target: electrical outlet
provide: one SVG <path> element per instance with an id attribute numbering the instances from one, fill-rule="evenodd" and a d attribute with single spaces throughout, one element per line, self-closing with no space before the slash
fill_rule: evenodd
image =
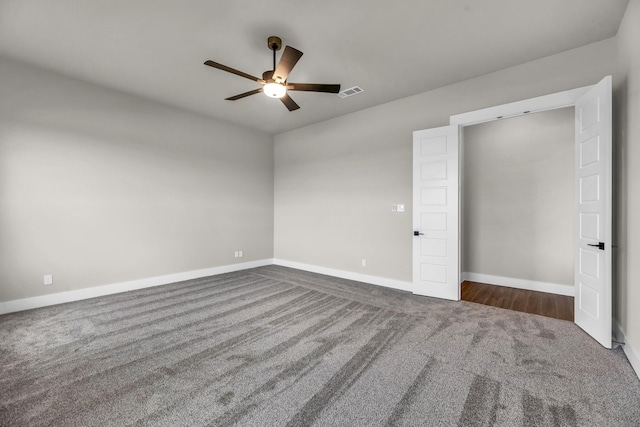
<path id="1" fill-rule="evenodd" d="M 238 252 L 238 257 L 241 257 L 239 258 L 243 257 L 243 251 L 241 250 L 239 251 Z"/>
<path id="2" fill-rule="evenodd" d="M 403 212 L 405 211 L 405 207 L 404 204 L 398 204 L 397 207 L 397 212 Z"/>
<path id="3" fill-rule="evenodd" d="M 394 204 L 395 205 L 392 205 L 391 211 L 393 212 L 397 212 L 398 208 L 398 206 Z"/>
<path id="4" fill-rule="evenodd" d="M 235 251 L 234 256 L 236 258 L 240 257 L 239 256 L 239 251 Z"/>
<path id="5" fill-rule="evenodd" d="M 53 280 L 52 275 L 44 275 L 44 285 L 51 285 L 53 284 Z"/>
<path id="6" fill-rule="evenodd" d="M 362 267 L 366 267 L 367 265 L 367 260 L 363 258 L 361 261 L 361 265 Z"/>

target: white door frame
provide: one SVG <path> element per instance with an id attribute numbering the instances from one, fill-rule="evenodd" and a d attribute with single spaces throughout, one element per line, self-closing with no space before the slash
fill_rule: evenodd
<path id="1" fill-rule="evenodd" d="M 416 162 L 417 151 L 416 138 L 421 136 L 425 132 L 430 136 L 433 131 L 442 139 L 438 132 L 448 133 L 450 128 L 456 128 L 458 133 L 456 154 L 458 158 L 458 164 L 455 172 L 458 176 L 457 188 L 461 191 L 463 170 L 460 166 L 463 154 L 462 145 L 462 128 L 466 126 L 543 111 L 566 107 L 575 106 L 578 100 L 590 90 L 591 86 L 557 93 L 456 115 L 450 117 L 450 126 L 423 130 L 414 132 L 413 156 L 414 168 L 414 210 L 413 215 L 414 233 L 421 233 L 416 198 L 417 181 Z M 418 242 L 414 237 L 413 244 L 413 292 L 417 294 L 456 300 L 460 300 L 460 280 L 461 274 L 460 253 L 461 245 L 459 232 L 463 209 L 459 190 L 456 208 L 458 240 L 455 245 L 445 245 L 448 254 L 451 247 L 455 247 L 458 252 L 456 261 L 455 274 L 447 269 L 447 275 L 443 271 L 439 276 L 448 277 L 447 284 L 455 276 L 455 285 L 446 285 L 446 297 L 443 290 L 436 287 L 425 281 L 427 288 L 419 287 L 418 283 L 420 275 L 417 269 Z M 449 256 L 440 255 L 441 259 L 449 258 Z M 457 286 L 457 292 L 450 288 L 453 286 Z M 439 237 L 440 241 L 444 239 L 443 235 Z M 440 281 L 434 284 L 442 285 Z M 445 170 L 454 168 L 443 168 Z"/>
<path id="2" fill-rule="evenodd" d="M 450 117 L 450 125 L 458 125 L 461 127 L 518 116 L 539 112 L 567 107 L 574 107 L 577 101 L 593 87 L 593 85 L 575 89 L 506 104 L 451 116 Z"/>
<path id="3" fill-rule="evenodd" d="M 450 116 L 450 125 L 458 125 L 460 130 L 459 141 L 461 147 L 463 142 L 463 128 L 467 126 L 509 118 L 522 116 L 533 113 L 568 107 L 575 107 L 577 101 L 593 87 L 593 85 L 524 100 Z M 463 209 L 461 205 L 459 221 L 462 221 Z M 459 263 L 459 275 L 461 278 L 461 266 Z M 461 166 L 460 173 L 464 173 Z M 462 183 L 462 176 L 459 181 Z M 460 186 L 462 192 L 462 184 Z"/>

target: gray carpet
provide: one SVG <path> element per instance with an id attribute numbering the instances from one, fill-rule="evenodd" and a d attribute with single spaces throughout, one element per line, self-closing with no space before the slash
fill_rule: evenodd
<path id="1" fill-rule="evenodd" d="M 640 383 L 621 350 L 605 350 L 572 323 L 465 302 L 448 302 L 280 267 L 271 266 L 8 315 L 0 316 L 0 426 L 103 426 L 107 425 L 174 426 L 306 426 L 640 426 Z"/>

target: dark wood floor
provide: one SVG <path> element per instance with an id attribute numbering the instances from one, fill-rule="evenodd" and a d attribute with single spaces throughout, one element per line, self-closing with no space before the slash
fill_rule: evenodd
<path id="1" fill-rule="evenodd" d="M 574 298 L 567 296 L 546 293 L 485 284 L 476 282 L 464 281 L 461 286 L 461 299 L 467 301 L 529 313 L 536 314 L 548 317 L 572 321 L 574 320 Z"/>

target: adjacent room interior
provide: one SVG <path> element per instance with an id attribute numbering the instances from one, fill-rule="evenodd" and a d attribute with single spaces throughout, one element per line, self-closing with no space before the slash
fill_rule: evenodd
<path id="1" fill-rule="evenodd" d="M 574 107 L 569 107 L 488 122 L 463 128 L 462 149 L 462 239 L 461 246 L 462 280 L 487 284 L 510 284 L 512 288 L 525 280 L 529 290 L 543 292 L 539 300 L 526 293 L 522 293 L 523 301 L 505 298 L 503 302 L 499 296 L 490 293 L 508 292 L 501 288 L 491 288 L 479 295 L 473 294 L 462 299 L 483 302 L 508 308 L 516 307 L 526 312 L 548 313 L 553 317 L 573 320 L 574 269 L 573 248 L 574 218 Z M 561 295 L 569 298 L 555 297 L 551 295 Z M 476 286 L 478 292 L 484 288 Z"/>
<path id="2" fill-rule="evenodd" d="M 636 262 L 640 245 L 640 169 L 632 167 L 640 158 L 640 0 L 551 1 L 481 6 L 467 1 L 378 3 L 361 0 L 320 5 L 276 2 L 278 7 L 264 8 L 262 2 L 175 4 L 24 0 L 0 0 L 0 425 L 394 425 L 638 425 L 640 417 L 640 265 Z M 413 131 L 447 126 L 452 116 L 596 84 L 607 75 L 613 80 L 613 176 L 612 350 L 602 346 L 573 322 L 473 303 L 420 296 L 413 276 Z M 558 140 L 571 139 L 573 107 L 467 127 L 464 134 L 462 279 L 486 283 L 510 277 L 571 298 L 573 288 L 573 145 L 567 148 Z M 287 45 L 298 49 L 289 98 L 272 99 L 259 92 L 278 80 L 278 63 Z M 529 144 L 513 151 L 513 138 Z M 282 47 L 267 42 L 281 36 Z"/>

